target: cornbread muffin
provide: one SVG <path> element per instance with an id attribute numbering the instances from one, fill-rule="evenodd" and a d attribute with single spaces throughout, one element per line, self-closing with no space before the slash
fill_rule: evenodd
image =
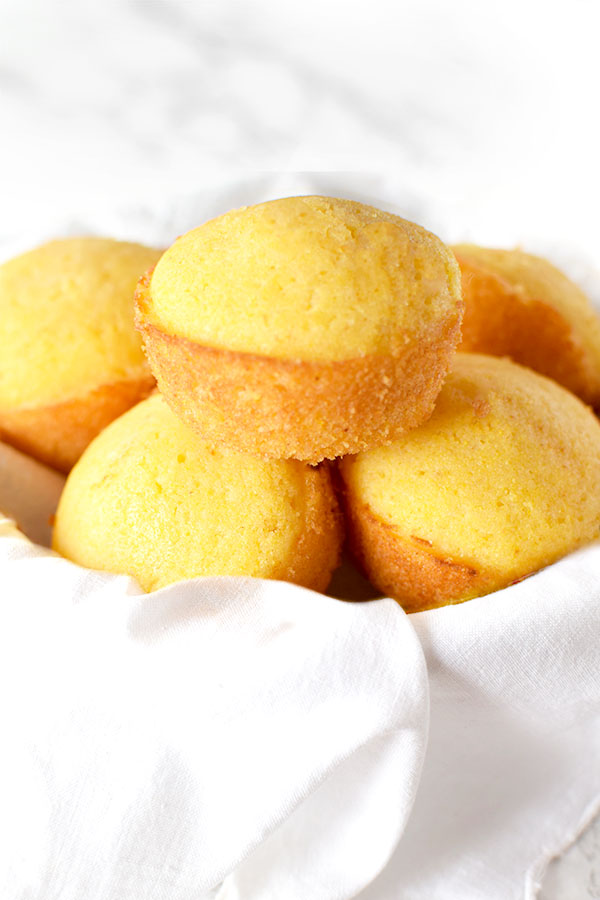
<path id="1" fill-rule="evenodd" d="M 429 416 L 459 339 L 462 304 L 459 273 L 453 254 L 433 234 L 396 216 L 359 203 L 324 197 L 293 197 L 232 211 L 182 236 L 161 258 L 154 271 L 141 280 L 137 293 L 137 325 L 143 335 L 146 352 L 160 388 L 174 410 L 206 441 L 269 458 L 294 458 L 314 462 L 386 443 Z"/>
<path id="2" fill-rule="evenodd" d="M 57 469 L 68 471 L 94 436 L 112 420 L 149 393 L 154 383 L 133 323 L 133 296 L 138 276 L 157 261 L 161 252 L 141 245 L 89 237 L 55 240 L 0 265 L 0 438 Z"/>
<path id="3" fill-rule="evenodd" d="M 579 399 L 554 382 L 508 360 L 473 354 L 459 354 L 428 422 L 387 447 L 375 449 L 341 461 L 351 543 L 369 578 L 380 590 L 395 597 L 409 613 L 459 602 L 505 587 L 595 539 L 600 535 L 600 423 Z"/>
<path id="4" fill-rule="evenodd" d="M 266 461 L 232 451 L 210 449 L 175 416 L 158 392 L 123 415 L 94 440 L 70 474 L 58 508 L 52 546 L 64 556 L 84 566 L 135 576 L 145 590 L 151 591 L 177 581 L 201 575 L 244 575 L 289 581 L 321 591 L 326 588 L 338 560 L 341 540 L 340 520 L 328 472 L 296 461 Z"/>
<path id="5" fill-rule="evenodd" d="M 508 355 L 514 360 L 554 379 L 575 393 L 591 406 L 600 407 L 600 319 L 585 294 L 561 272 L 546 260 L 517 250 L 486 249 L 466 244 L 453 247 L 461 269 L 465 306 L 461 350 L 480 352 L 500 356 Z"/>

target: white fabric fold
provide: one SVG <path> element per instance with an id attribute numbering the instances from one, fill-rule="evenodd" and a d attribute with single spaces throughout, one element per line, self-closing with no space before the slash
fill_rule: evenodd
<path id="1" fill-rule="evenodd" d="M 244 897 L 351 898 L 382 868 L 398 840 L 412 806 L 425 747 L 428 712 L 427 679 L 421 648 L 405 615 L 391 599 L 366 605 L 341 602 L 285 583 L 233 578 L 200 578 L 146 596 L 130 578 L 86 571 L 26 541 L 6 519 L 0 526 L 0 566 L 2 586 L 0 645 L 2 746 L 0 772 L 1 896 L 65 900 L 135 898 L 185 900 L 199 897 L 225 880 L 222 897 Z"/>
<path id="2" fill-rule="evenodd" d="M 65 477 L 6 444 L 0 442 L 0 516 L 4 515 L 13 518 L 19 527 L 32 541 L 46 546 L 50 546 L 52 517 L 56 509 L 65 481 Z"/>
<path id="3" fill-rule="evenodd" d="M 467 603 L 411 616 L 428 662 L 431 698 L 431 733 L 421 784 L 411 819 L 392 862 L 378 880 L 360 896 L 366 900 L 448 900 L 504 900 L 535 896 L 548 861 L 572 841 L 600 805 L 600 546 L 592 546 L 505 590 Z"/>
<path id="4" fill-rule="evenodd" d="M 228 578 L 197 579 L 146 595 L 133 579 L 82 569 L 29 542 L 7 517 L 0 521 L 0 645 L 2 745 L 0 751 L 0 895 L 13 898 L 117 900 L 121 898 L 251 900 L 360 897 L 366 900 L 500 900 L 535 897 L 548 860 L 572 841 L 600 805 L 600 546 L 591 546 L 504 591 L 463 604 L 407 617 L 392 600 L 350 604 L 282 583 Z M 0 454 L 0 509 L 10 497 L 14 515 L 37 531 L 47 521 L 58 476 L 13 451 Z M 38 497 L 40 522 L 32 514 Z"/>

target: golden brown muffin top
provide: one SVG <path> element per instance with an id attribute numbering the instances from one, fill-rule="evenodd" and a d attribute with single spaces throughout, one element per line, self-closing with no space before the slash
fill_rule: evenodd
<path id="1" fill-rule="evenodd" d="M 453 255 L 439 239 L 421 227 L 386 212 L 353 201 L 324 197 L 291 197 L 231 211 L 183 235 L 163 254 L 151 278 L 149 317 L 157 327 L 207 346 L 281 358 L 304 360 L 340 360 L 374 354 L 386 354 L 440 328 L 462 308 L 459 271 Z"/>

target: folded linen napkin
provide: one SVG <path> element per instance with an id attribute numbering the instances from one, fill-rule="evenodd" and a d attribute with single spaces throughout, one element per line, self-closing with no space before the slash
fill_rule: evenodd
<path id="1" fill-rule="evenodd" d="M 52 517 L 58 504 L 65 480 L 63 475 L 42 465 L 6 444 L 0 442 L 0 514 L 14 518 L 20 528 L 32 541 L 46 546 L 50 546 Z"/>
<path id="2" fill-rule="evenodd" d="M 361 897 L 365 900 L 485 900 L 535 897 L 548 861 L 566 847 L 600 809 L 600 546 L 592 546 L 505 590 L 456 606 L 410 616 L 427 659 L 431 700 L 431 728 L 423 775 L 410 821 L 394 857 L 382 875 Z"/>
<path id="3" fill-rule="evenodd" d="M 406 615 L 391 599 L 365 604 L 344 603 L 289 584 L 240 578 L 198 578 L 146 596 L 133 579 L 83 569 L 28 541 L 7 517 L 0 519 L 0 664 L 2 740 L 0 751 L 0 896 L 10 898 L 117 900 L 196 900 L 218 886 L 224 897 L 348 898 L 356 895 L 386 863 L 409 816 L 424 755 L 428 717 L 427 679 L 422 651 Z M 54 476 L 33 462 L 22 460 L 28 480 L 37 469 L 41 483 Z"/>
<path id="4" fill-rule="evenodd" d="M 546 864 L 600 807 L 600 547 L 590 547 L 505 590 L 461 605 L 408 616 L 390 599 L 361 604 L 342 602 L 284 583 L 234 578 L 195 579 L 146 596 L 131 578 L 84 570 L 29 542 L 6 517 L 0 523 L 1 645 L 3 739 L 0 754 L 0 896 L 14 898 L 113 900 L 193 900 L 209 895 L 223 900 L 363 897 L 367 900 L 459 900 L 533 897 Z M 0 510 L 10 494 L 13 515 L 23 522 L 22 505 L 34 530 L 47 522 L 49 510 L 40 503 L 40 523 L 31 518 L 32 501 L 46 496 L 59 477 L 13 450 L 0 453 Z"/>

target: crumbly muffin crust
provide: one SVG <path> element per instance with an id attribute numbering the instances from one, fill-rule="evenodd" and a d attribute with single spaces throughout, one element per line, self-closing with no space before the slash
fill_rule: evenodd
<path id="1" fill-rule="evenodd" d="M 518 250 L 495 250 L 469 245 L 460 245 L 453 248 L 461 269 L 465 309 L 460 350 L 510 357 L 515 361 L 552 378 L 596 408 L 600 408 L 600 319 L 582 291 L 561 272 L 546 260 Z"/>
<path id="2" fill-rule="evenodd" d="M 145 314 L 149 277 L 141 279 L 136 296 L 136 322 L 144 340 L 145 349 L 160 389 L 176 414 L 208 442 L 271 459 L 294 458 L 313 463 L 382 445 L 424 421 L 430 414 L 451 362 L 459 332 L 459 321 L 450 322 L 442 332 L 408 347 L 398 356 L 372 356 L 326 363 L 276 359 L 206 347 L 189 340 L 166 333 L 151 323 Z"/>

